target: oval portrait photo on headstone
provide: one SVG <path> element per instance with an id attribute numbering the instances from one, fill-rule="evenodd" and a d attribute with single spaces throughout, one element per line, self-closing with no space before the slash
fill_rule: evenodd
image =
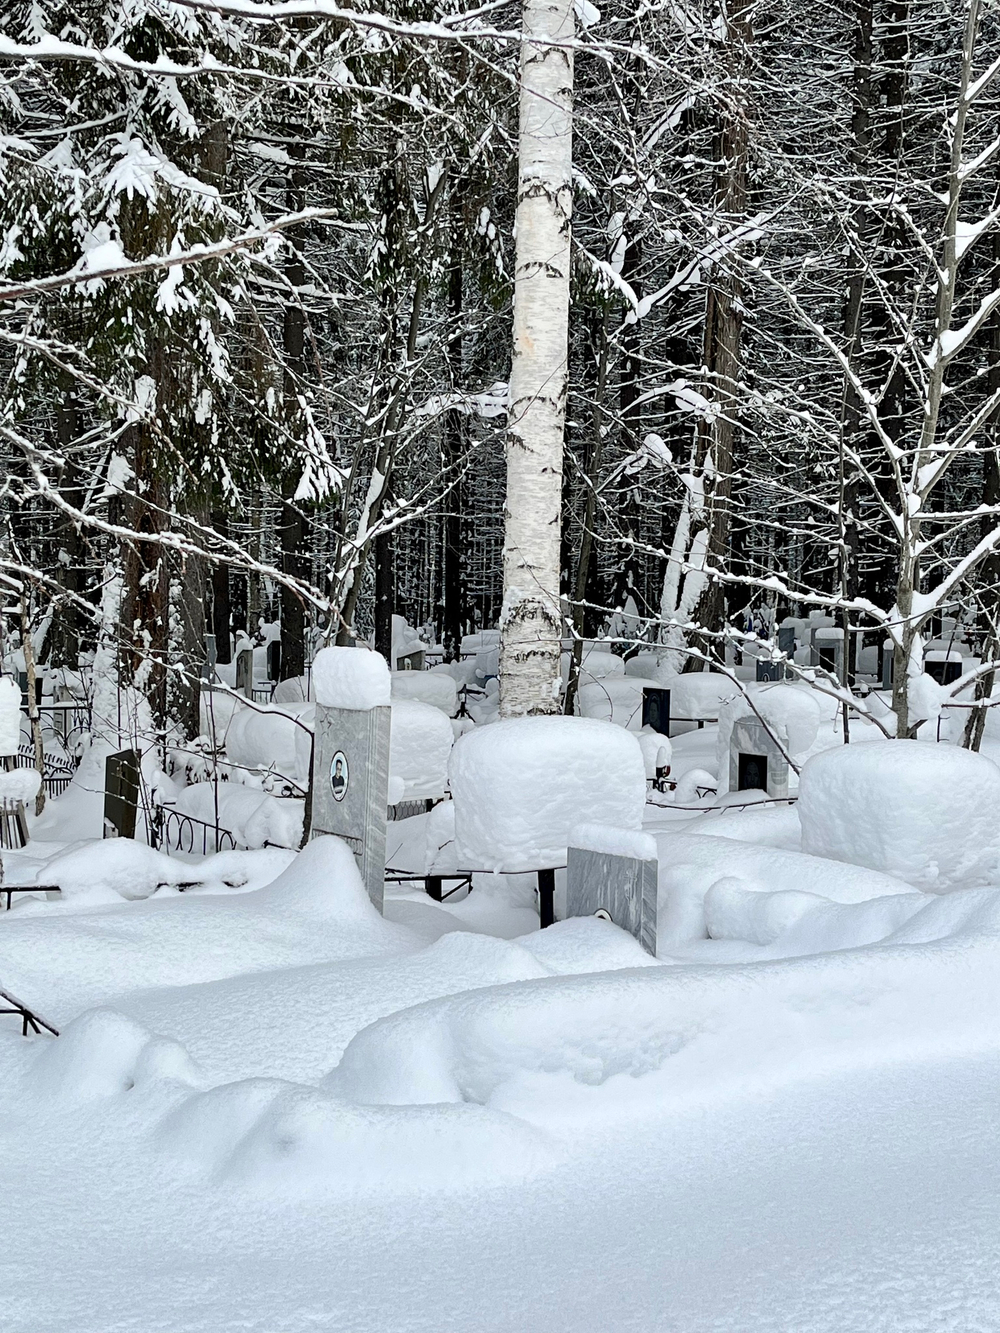
<path id="1" fill-rule="evenodd" d="M 345 798 L 349 784 L 349 768 L 347 759 L 343 751 L 338 750 L 334 755 L 331 762 L 330 773 L 331 787 L 334 800 L 340 802 Z"/>

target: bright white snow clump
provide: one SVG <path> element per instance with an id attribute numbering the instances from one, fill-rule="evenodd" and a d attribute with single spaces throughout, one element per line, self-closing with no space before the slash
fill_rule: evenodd
<path id="1" fill-rule="evenodd" d="M 563 864 L 571 831 L 584 816 L 596 822 L 632 829 L 641 828 L 645 798 L 645 770 L 641 749 L 635 737 L 622 728 L 601 721 L 552 716 L 505 720 L 462 735 L 451 753 L 450 780 L 455 809 L 458 864 L 469 869 L 517 871 Z"/>
<path id="2" fill-rule="evenodd" d="M 317 654 L 312 665 L 313 694 L 317 702 L 325 706 L 357 710 L 366 710 L 391 704 L 391 680 L 388 665 L 381 655 L 367 649 L 331 646 L 321 649 Z"/>
<path id="3" fill-rule="evenodd" d="M 390 772 L 393 778 L 401 780 L 403 789 L 400 800 L 441 797 L 447 789 L 449 759 L 454 740 L 454 732 L 449 718 L 441 709 L 417 700 L 399 699 L 392 702 L 390 740 Z M 424 673 L 405 673 L 415 675 Z"/>
<path id="4" fill-rule="evenodd" d="M 450 717 L 456 713 L 458 705 L 456 682 L 452 675 L 427 671 L 398 671 L 391 674 L 391 695 L 394 703 L 398 700 L 414 700 L 436 707 Z"/>
<path id="5" fill-rule="evenodd" d="M 33 801 L 37 795 L 41 785 L 41 776 L 36 768 L 17 768 L 9 771 L 0 771 L 0 800 L 28 802 Z"/>
<path id="6" fill-rule="evenodd" d="M 20 725 L 21 691 L 11 676 L 0 676 L 0 755 L 9 756 L 16 754 L 20 743 Z"/>
<path id="7" fill-rule="evenodd" d="M 815 756 L 804 766 L 800 779 L 798 810 L 805 852 L 890 873 L 919 888 L 937 892 L 989 882 L 996 877 L 1000 866 L 1000 768 L 986 757 L 955 746 L 912 740 L 889 740 L 842 747 Z"/>

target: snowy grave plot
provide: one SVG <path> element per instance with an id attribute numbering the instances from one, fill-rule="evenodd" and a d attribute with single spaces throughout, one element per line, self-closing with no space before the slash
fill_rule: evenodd
<path id="1" fill-rule="evenodd" d="M 1000 873 L 1000 769 L 990 759 L 957 746 L 917 740 L 890 740 L 855 744 L 822 752 L 807 761 L 800 776 L 798 809 L 805 852 L 891 874 L 923 890 L 938 892 L 993 882 Z"/>
<path id="2" fill-rule="evenodd" d="M 646 951 L 655 957 L 658 878 L 657 849 L 655 839 L 648 834 L 587 824 L 573 830 L 567 853 L 567 917 L 602 916 L 633 935 Z"/>
<path id="3" fill-rule="evenodd" d="M 384 658 L 363 648 L 328 647 L 320 651 L 313 664 L 313 683 L 317 700 L 311 785 L 312 815 L 310 837 L 330 833 L 344 839 L 355 855 L 370 898 L 380 911 L 383 901 L 387 813 L 389 801 L 390 696 L 390 675 Z M 437 710 L 430 710 L 445 724 L 450 726 Z"/>
<path id="4" fill-rule="evenodd" d="M 235 670 L 235 690 L 248 698 L 252 698 L 253 690 L 253 651 L 250 647 L 239 651 L 236 657 Z"/>
<path id="5" fill-rule="evenodd" d="M 730 745 L 730 791 L 764 790 L 770 797 L 778 799 L 788 798 L 789 768 L 788 761 L 770 731 L 757 716 L 742 716 L 734 720 Z"/>
<path id="6" fill-rule="evenodd" d="M 539 874 L 540 918 L 544 926 L 553 921 L 554 869 L 565 865 L 572 832 L 583 813 L 597 822 L 632 831 L 641 827 L 645 804 L 646 782 L 643 752 L 635 736 L 622 727 L 594 719 L 551 716 L 509 719 L 466 733 L 455 744 L 448 769 L 455 812 L 455 834 L 458 869 L 504 873 L 535 872 Z"/>
<path id="7" fill-rule="evenodd" d="M 104 837 L 135 838 L 140 782 L 140 762 L 138 754 L 130 749 L 107 755 L 105 763 Z"/>

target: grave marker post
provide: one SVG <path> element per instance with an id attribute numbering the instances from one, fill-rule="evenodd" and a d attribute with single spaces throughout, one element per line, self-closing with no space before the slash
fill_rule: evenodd
<path id="1" fill-rule="evenodd" d="M 383 904 L 389 768 L 390 706 L 359 710 L 327 706 L 317 703 L 311 785 L 311 837 L 328 833 L 344 839 L 355 854 L 369 897 L 381 912 Z"/>
<path id="2" fill-rule="evenodd" d="M 140 777 L 140 761 L 136 751 L 129 749 L 106 756 L 105 768 L 104 836 L 134 838 L 138 805 Z"/>

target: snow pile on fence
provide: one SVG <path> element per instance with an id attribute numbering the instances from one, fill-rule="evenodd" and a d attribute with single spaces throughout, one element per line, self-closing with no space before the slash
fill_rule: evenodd
<path id="1" fill-rule="evenodd" d="M 463 735 L 452 750 L 450 780 L 455 809 L 458 865 L 472 869 L 517 871 L 564 864 L 570 831 L 585 813 L 593 821 L 635 830 L 641 826 L 646 790 L 643 756 L 636 738 L 623 729 L 600 721 L 562 717 L 537 717 L 501 721 Z"/>
<path id="2" fill-rule="evenodd" d="M 40 789 L 42 780 L 41 775 L 35 768 L 21 767 L 6 771 L 0 771 L 0 801 L 21 802 L 27 803 L 34 801 Z"/>
<path id="3" fill-rule="evenodd" d="M 921 889 L 943 892 L 958 886 L 991 882 L 1000 875 L 1000 768 L 986 757 L 947 743 L 891 740 L 841 747 L 813 757 L 801 771 L 798 808 L 804 851 L 892 874 Z"/>

